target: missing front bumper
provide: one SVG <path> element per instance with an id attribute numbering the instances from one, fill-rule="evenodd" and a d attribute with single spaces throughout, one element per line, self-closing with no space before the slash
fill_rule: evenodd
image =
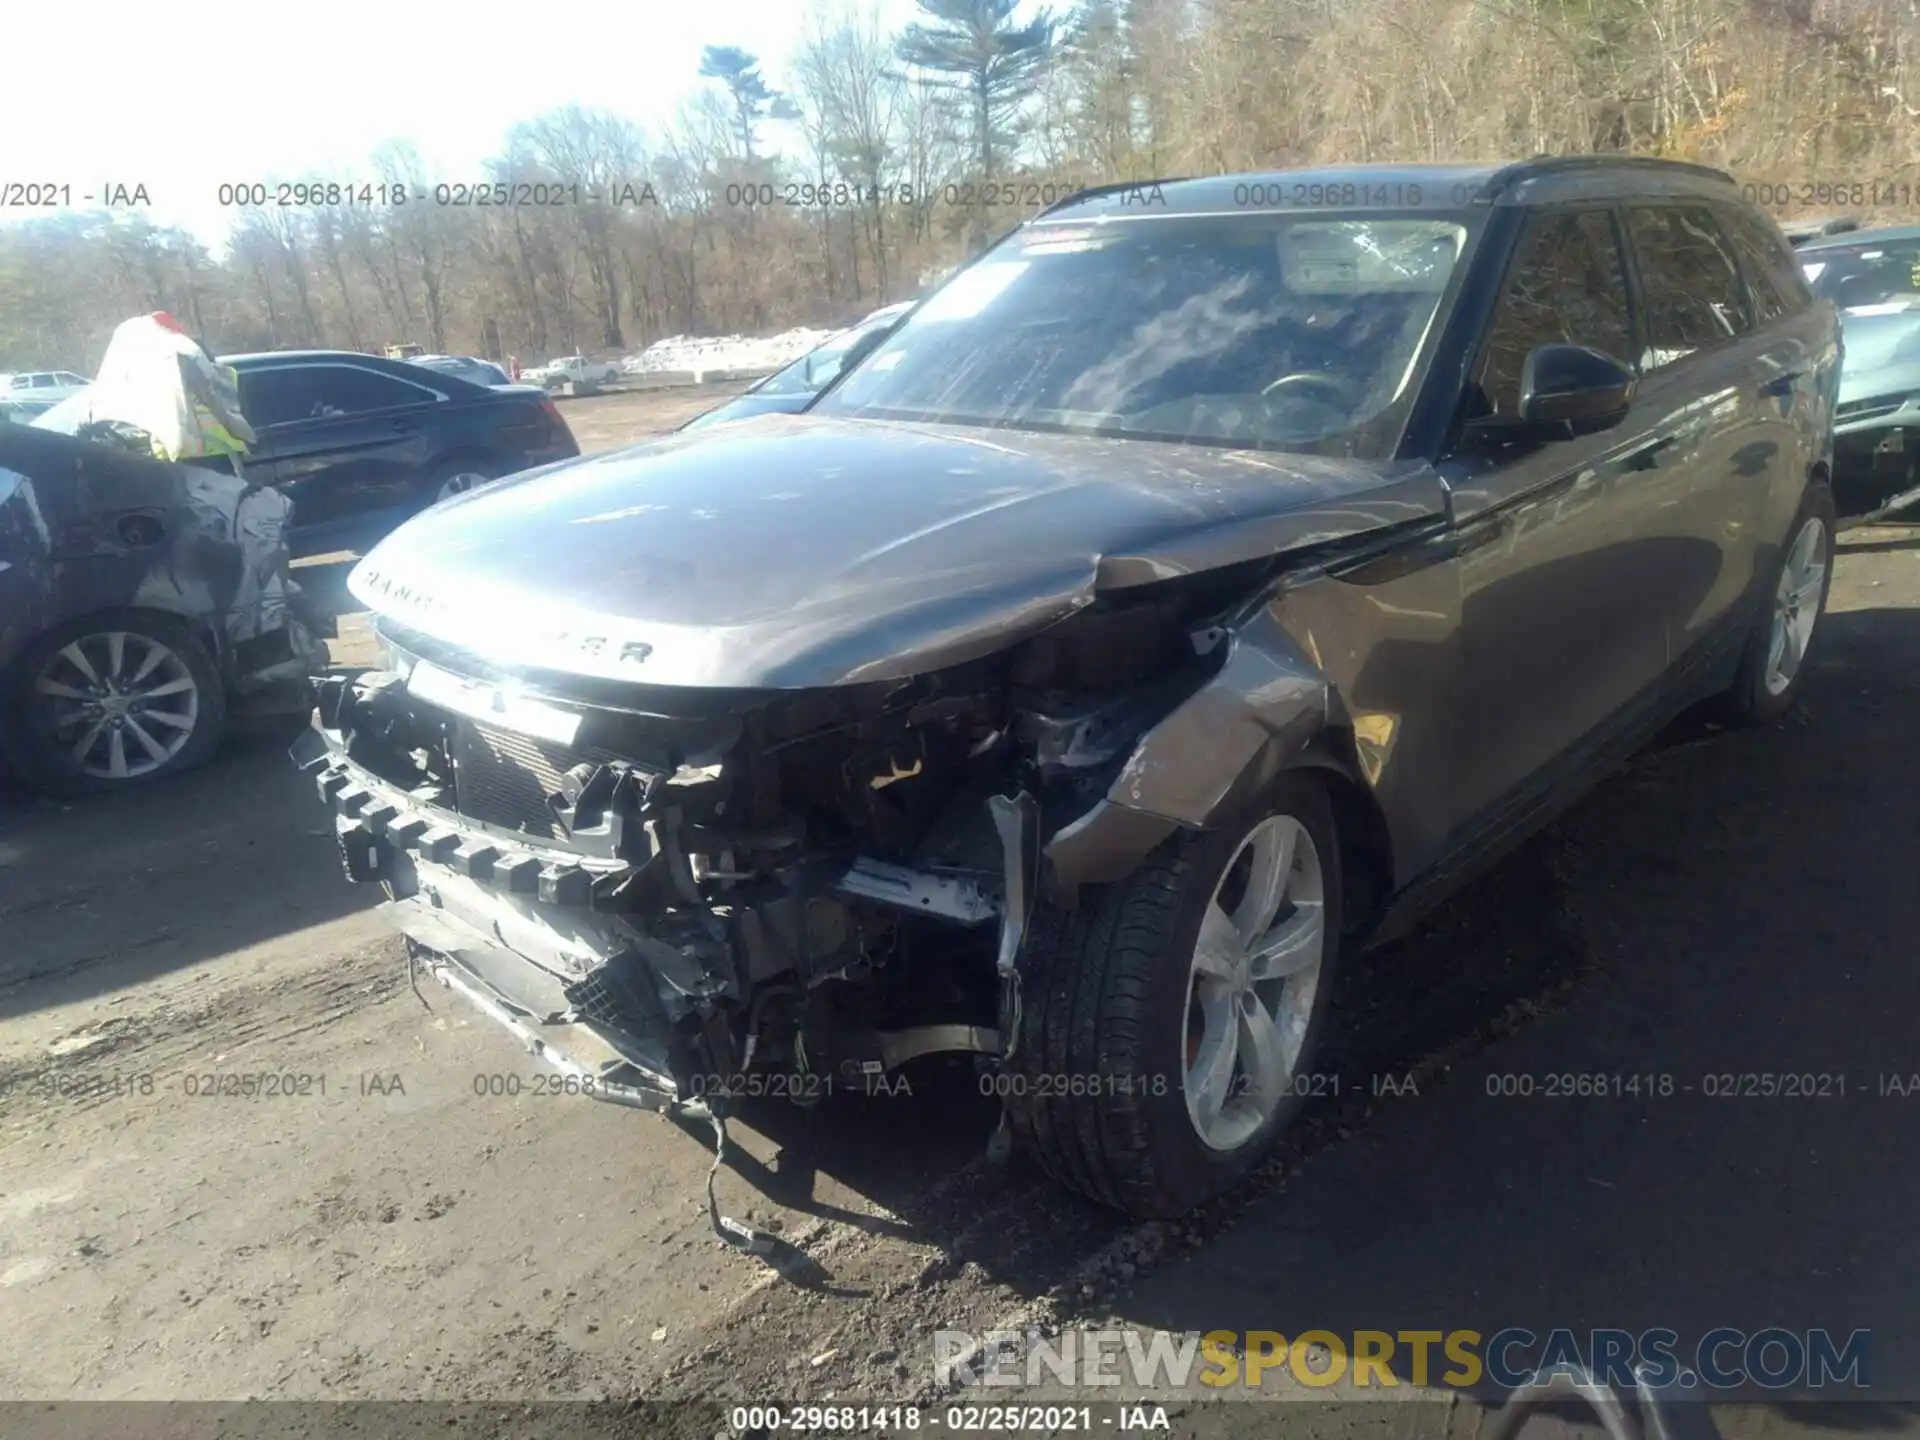
<path id="1" fill-rule="evenodd" d="M 640 1109 L 706 1113 L 703 1101 L 683 1096 L 664 1063 L 635 1054 L 631 1042 L 616 1041 L 579 1016 L 557 981 L 550 981 L 553 1005 L 543 1004 L 528 993 L 546 973 L 497 940 L 417 896 L 387 902 L 378 909 L 408 939 L 416 966 L 509 1032 L 533 1056 L 577 1082 L 580 1094 Z"/>

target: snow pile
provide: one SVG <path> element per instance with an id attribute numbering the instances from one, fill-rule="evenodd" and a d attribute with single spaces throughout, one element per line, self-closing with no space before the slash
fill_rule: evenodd
<path id="1" fill-rule="evenodd" d="M 838 331 L 801 327 L 768 337 L 704 337 L 674 336 L 656 342 L 640 354 L 626 358 L 621 366 L 627 374 L 694 371 L 773 371 L 814 349 Z"/>

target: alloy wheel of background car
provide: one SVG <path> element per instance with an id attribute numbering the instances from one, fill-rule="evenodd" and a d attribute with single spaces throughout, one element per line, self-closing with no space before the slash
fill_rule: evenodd
<path id="1" fill-rule="evenodd" d="M 1785 558 L 1776 588 L 1763 684 L 1771 697 L 1784 695 L 1797 677 L 1822 610 L 1832 550 L 1832 532 L 1824 517 L 1816 513 L 1805 516 Z"/>
<path id="2" fill-rule="evenodd" d="M 439 486 L 435 496 L 436 503 L 481 487 L 489 482 L 490 477 L 473 470 L 461 470 L 445 479 Z"/>
<path id="3" fill-rule="evenodd" d="M 1298 819 L 1282 813 L 1260 821 L 1239 843 L 1203 915 L 1193 955 L 1184 1025 L 1184 1099 L 1197 1135 L 1210 1149 L 1232 1151 L 1260 1133 L 1288 1093 L 1314 1011 L 1325 948 L 1323 871 L 1315 841 Z"/>
<path id="4" fill-rule="evenodd" d="M 190 744 L 200 720 L 200 687 L 187 663 L 169 645 L 151 636 L 119 629 L 79 636 L 53 653 L 39 669 L 31 685 L 32 702 L 39 708 L 46 732 L 66 751 L 70 765 L 81 774 L 97 780 L 122 781 L 143 777 L 171 763 Z"/>
<path id="5" fill-rule="evenodd" d="M 217 748 L 225 729 L 227 706 L 221 672 L 205 647 L 183 623 L 144 611 L 108 611 L 54 628 L 32 644 L 13 668 L 0 724 L 10 724 L 27 778 L 51 789 L 73 792 L 117 790 L 197 766 Z"/>

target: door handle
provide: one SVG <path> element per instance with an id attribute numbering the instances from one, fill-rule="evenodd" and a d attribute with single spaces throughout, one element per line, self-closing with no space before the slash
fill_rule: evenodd
<path id="1" fill-rule="evenodd" d="M 1801 369 L 1781 374 L 1763 383 L 1760 387 L 1761 395 L 1767 397 L 1780 397 L 1790 395 L 1806 372 Z"/>

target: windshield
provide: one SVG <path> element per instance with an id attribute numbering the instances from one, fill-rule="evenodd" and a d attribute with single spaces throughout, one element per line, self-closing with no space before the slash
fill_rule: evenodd
<path id="1" fill-rule="evenodd" d="M 1429 213 L 1418 216 L 1247 215 L 1157 219 L 1089 226 L 1043 225 L 1015 235 L 924 302 L 894 335 L 817 405 L 815 413 L 1358 454 L 1386 445 L 1368 426 L 1401 400 L 1466 240 L 1465 224 Z"/>
<path id="2" fill-rule="evenodd" d="M 1920 237 L 1827 247 L 1802 254 L 1802 268 L 1816 296 L 1830 300 L 1843 312 L 1858 313 L 1864 310 L 1920 308 Z"/>

